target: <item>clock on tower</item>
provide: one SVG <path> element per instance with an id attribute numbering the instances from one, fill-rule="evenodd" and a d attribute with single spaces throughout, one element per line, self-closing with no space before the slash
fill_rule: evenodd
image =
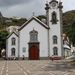
<path id="1" fill-rule="evenodd" d="M 52 7 L 56 7 L 56 3 L 54 1 L 51 5 Z"/>

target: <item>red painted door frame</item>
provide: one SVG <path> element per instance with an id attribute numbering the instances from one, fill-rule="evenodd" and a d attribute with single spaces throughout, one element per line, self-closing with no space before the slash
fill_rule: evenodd
<path id="1" fill-rule="evenodd" d="M 39 60 L 39 48 L 38 50 L 37 46 L 32 46 L 29 50 L 29 59 L 32 60 Z"/>

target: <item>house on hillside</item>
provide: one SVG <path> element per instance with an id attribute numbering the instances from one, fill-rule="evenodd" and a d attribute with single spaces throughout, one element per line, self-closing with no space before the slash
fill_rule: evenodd
<path id="1" fill-rule="evenodd" d="M 68 36 L 65 34 L 63 34 L 63 43 L 64 53 L 63 54 L 65 58 L 71 56 L 72 52 L 71 51 L 71 46 Z"/>
<path id="2" fill-rule="evenodd" d="M 5 29 L 10 33 L 14 32 L 18 32 L 19 26 L 10 26 Z"/>

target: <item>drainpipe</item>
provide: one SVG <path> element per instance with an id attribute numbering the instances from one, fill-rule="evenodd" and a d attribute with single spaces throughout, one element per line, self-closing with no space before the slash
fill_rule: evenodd
<path id="1" fill-rule="evenodd" d="M 49 24 L 49 8 L 50 8 L 48 3 L 46 3 L 46 8 L 45 6 L 46 14 L 46 18 L 47 16 L 46 21 L 46 23 L 49 28 L 48 29 L 48 58 L 50 58 L 50 44 L 49 33 L 50 29 Z"/>

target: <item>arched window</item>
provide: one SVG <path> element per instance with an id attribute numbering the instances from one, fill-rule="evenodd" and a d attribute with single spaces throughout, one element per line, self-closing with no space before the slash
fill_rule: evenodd
<path id="1" fill-rule="evenodd" d="M 37 42 L 38 40 L 38 32 L 33 29 L 34 30 L 30 32 L 30 42 Z"/>
<path id="2" fill-rule="evenodd" d="M 55 11 L 53 12 L 52 13 L 52 24 L 57 24 L 57 15 Z"/>
<path id="3" fill-rule="evenodd" d="M 15 48 L 12 48 L 11 51 L 11 55 L 14 56 L 15 56 Z"/>
<path id="4" fill-rule="evenodd" d="M 53 49 L 53 55 L 58 55 L 58 49 L 59 48 L 55 47 Z"/>
<path id="5" fill-rule="evenodd" d="M 53 37 L 53 44 L 57 44 L 57 36 L 55 34 Z"/>
<path id="6" fill-rule="evenodd" d="M 15 45 L 16 44 L 16 40 L 17 39 L 13 38 L 10 40 L 12 41 L 12 45 Z"/>

